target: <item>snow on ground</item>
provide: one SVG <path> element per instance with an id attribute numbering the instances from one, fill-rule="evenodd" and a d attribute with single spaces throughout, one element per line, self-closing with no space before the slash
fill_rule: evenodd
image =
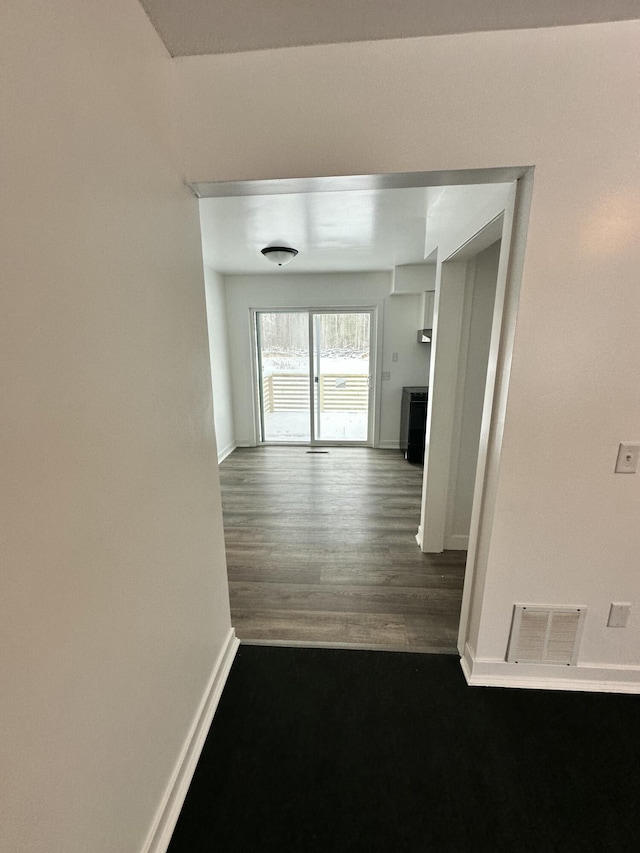
<path id="1" fill-rule="evenodd" d="M 337 441 L 367 441 L 367 412 L 326 412 L 321 414 L 320 429 L 316 440 Z M 310 426 L 309 411 L 304 412 L 285 412 L 265 413 L 265 441 L 295 441 L 308 442 L 310 438 Z"/>
<path id="2" fill-rule="evenodd" d="M 368 358 L 323 357 L 321 359 L 321 372 L 331 374 L 358 375 L 369 375 L 369 362 Z M 262 359 L 263 376 L 268 376 L 278 372 L 309 374 L 309 357 L 274 357 L 270 356 Z"/>

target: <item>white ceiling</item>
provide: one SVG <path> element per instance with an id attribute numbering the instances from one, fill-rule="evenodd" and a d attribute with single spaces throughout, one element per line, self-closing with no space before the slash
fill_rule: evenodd
<path id="1" fill-rule="evenodd" d="M 478 185 L 354 190 L 204 198 L 199 200 L 204 262 L 206 267 L 225 274 L 255 274 L 372 271 L 390 270 L 397 265 L 424 263 L 426 236 L 430 246 L 438 245 L 446 234 L 473 210 L 478 210 L 506 184 L 493 183 Z M 288 266 L 280 268 L 262 256 L 261 249 L 270 245 L 282 245 L 299 249 L 299 254 Z"/>
<path id="2" fill-rule="evenodd" d="M 139 0 L 172 56 L 224 53 L 286 47 L 437 35 L 481 31 L 546 27 L 634 19 L 640 18 L 640 0 L 404 0 L 393 2 L 389 0 Z"/>

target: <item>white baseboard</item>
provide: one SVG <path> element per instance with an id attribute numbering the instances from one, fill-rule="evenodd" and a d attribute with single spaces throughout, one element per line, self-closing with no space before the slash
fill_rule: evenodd
<path id="1" fill-rule="evenodd" d="M 584 663 L 573 666 L 568 666 L 508 663 L 502 660 L 475 659 L 467 644 L 461 660 L 461 667 L 469 686 L 508 687 L 530 689 L 640 694 L 640 667 L 632 666 L 605 665 Z"/>
<path id="2" fill-rule="evenodd" d="M 219 464 L 223 461 L 235 450 L 238 445 L 234 440 L 224 448 L 218 452 L 217 459 Z"/>
<path id="3" fill-rule="evenodd" d="M 422 549 L 423 541 L 423 529 L 422 525 L 419 525 L 417 533 L 415 538 L 417 543 L 420 548 L 421 549 Z"/>
<path id="4" fill-rule="evenodd" d="M 380 440 L 377 445 L 379 449 L 400 450 L 399 440 L 392 441 L 394 440 Z"/>
<path id="5" fill-rule="evenodd" d="M 444 536 L 444 550 L 468 550 L 469 536 L 460 534 L 452 534 Z"/>
<path id="6" fill-rule="evenodd" d="M 239 645 L 232 627 L 217 659 L 203 696 L 165 791 L 141 853 L 166 853 L 174 830 L 216 709 Z"/>

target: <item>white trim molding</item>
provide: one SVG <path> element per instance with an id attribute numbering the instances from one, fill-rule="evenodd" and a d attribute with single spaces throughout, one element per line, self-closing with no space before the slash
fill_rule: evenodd
<path id="1" fill-rule="evenodd" d="M 640 694 L 640 667 L 586 663 L 580 663 L 575 666 L 509 663 L 504 660 L 484 659 L 476 659 L 467 643 L 465 653 L 460 662 L 466 680 L 469 686 L 504 687 L 531 689 Z"/>
<path id="2" fill-rule="evenodd" d="M 218 452 L 217 457 L 218 464 L 222 463 L 236 448 L 238 446 L 236 441 L 233 441 L 224 448 Z"/>
<path id="3" fill-rule="evenodd" d="M 494 310 L 494 327 L 492 331 L 487 378 L 473 500 L 468 553 L 464 581 L 457 647 L 462 655 L 468 641 L 477 642 L 477 629 L 481 619 L 494 517 L 513 350 L 530 206 L 533 193 L 533 169 L 528 169 L 517 182 L 504 211 L 503 227 Z"/>
<path id="4" fill-rule="evenodd" d="M 222 649 L 219 654 L 184 744 L 167 785 L 141 853 L 166 853 L 214 715 L 239 645 L 239 641 L 235 635 L 235 630 L 231 628 Z"/>
<path id="5" fill-rule="evenodd" d="M 399 451 L 400 447 L 399 440 L 380 440 L 377 445 L 378 449 L 397 450 Z"/>
<path id="6" fill-rule="evenodd" d="M 447 534 L 444 539 L 444 546 L 445 550 L 468 550 L 469 540 L 469 536 L 462 534 Z"/>

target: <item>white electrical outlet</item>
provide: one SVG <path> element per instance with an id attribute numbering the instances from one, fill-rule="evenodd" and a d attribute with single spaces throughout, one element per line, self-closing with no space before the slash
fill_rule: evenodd
<path id="1" fill-rule="evenodd" d="M 619 603 L 611 602 L 610 611 L 607 626 L 610 627 L 617 627 L 622 628 L 626 627 L 631 608 L 631 603 Z"/>
<path id="2" fill-rule="evenodd" d="M 382 374 L 382 380 L 387 381 L 391 379 L 391 373 L 386 371 L 383 371 Z"/>
<path id="3" fill-rule="evenodd" d="M 634 443 L 620 443 L 615 469 L 615 473 L 637 473 L 640 460 L 640 443 L 632 442 Z"/>

